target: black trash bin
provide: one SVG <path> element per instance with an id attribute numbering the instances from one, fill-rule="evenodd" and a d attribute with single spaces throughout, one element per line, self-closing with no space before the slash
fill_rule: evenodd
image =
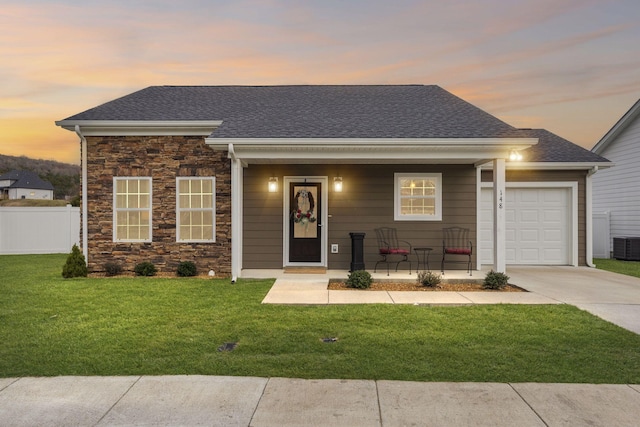
<path id="1" fill-rule="evenodd" d="M 352 246 L 351 255 L 352 255 L 351 259 L 350 272 L 361 270 L 365 270 L 364 257 L 363 241 L 366 233 L 359 233 L 350 233 Z"/>

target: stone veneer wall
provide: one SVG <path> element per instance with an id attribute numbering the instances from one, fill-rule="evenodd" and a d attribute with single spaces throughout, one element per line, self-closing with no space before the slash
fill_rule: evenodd
<path id="1" fill-rule="evenodd" d="M 91 272 L 103 272 L 108 261 L 120 262 L 126 271 L 132 271 L 137 263 L 144 261 L 153 262 L 160 272 L 175 273 L 179 262 L 193 260 L 200 274 L 213 269 L 217 276 L 229 276 L 231 272 L 231 183 L 230 162 L 226 152 L 215 152 L 205 144 L 203 137 L 167 136 L 138 136 L 110 137 L 87 137 L 88 242 L 88 267 Z M 216 194 L 216 243 L 176 243 L 176 178 L 188 176 L 215 176 Z M 152 243 L 113 242 L 113 177 L 151 177 L 153 197 L 152 214 Z"/>

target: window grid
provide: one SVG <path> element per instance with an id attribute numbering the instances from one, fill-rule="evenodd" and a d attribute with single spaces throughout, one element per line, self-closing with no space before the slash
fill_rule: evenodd
<path id="1" fill-rule="evenodd" d="M 178 223 L 177 236 L 177 241 L 215 241 L 215 217 L 214 213 L 215 207 L 215 195 L 214 191 L 215 185 L 215 178 L 210 177 L 206 178 L 178 178 L 177 189 L 178 187 L 177 208 Z"/>
<path id="2" fill-rule="evenodd" d="M 435 180 L 424 178 L 404 178 L 400 180 L 401 215 L 435 215 L 436 203 L 436 185 Z"/>
<path id="3" fill-rule="evenodd" d="M 441 220 L 441 174 L 407 174 L 395 173 L 395 192 L 396 196 L 395 215 L 395 220 L 423 220 L 428 221 Z"/>
<path id="4" fill-rule="evenodd" d="M 151 178 L 132 178 L 114 177 L 114 241 L 151 241 L 151 202 L 152 198 L 151 189 Z"/>

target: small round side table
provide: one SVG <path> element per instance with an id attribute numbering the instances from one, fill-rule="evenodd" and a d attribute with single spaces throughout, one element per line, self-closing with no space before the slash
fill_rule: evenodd
<path id="1" fill-rule="evenodd" d="M 421 270 L 420 269 L 421 262 L 423 266 L 426 267 L 426 270 L 430 270 L 429 263 L 429 255 L 433 248 L 429 247 L 415 247 L 414 250 L 417 256 L 418 260 L 417 271 Z"/>

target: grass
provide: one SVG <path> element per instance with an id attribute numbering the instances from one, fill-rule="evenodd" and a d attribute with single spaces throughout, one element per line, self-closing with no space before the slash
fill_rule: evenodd
<path id="1" fill-rule="evenodd" d="M 108 278 L 62 279 L 61 271 L 66 255 L 0 256 L 0 377 L 75 375 L 129 375 L 194 374 L 272 377 L 386 379 L 393 380 L 440 381 L 547 382 L 640 383 L 640 337 L 569 305 L 437 307 L 405 305 L 285 306 L 260 304 L 272 284 L 272 280 L 240 280 L 233 286 L 227 280 L 192 278 Z M 238 342 L 236 350 L 224 353 L 217 349 L 226 342 Z M 338 337 L 334 343 L 321 342 L 323 337 Z"/>
<path id="2" fill-rule="evenodd" d="M 594 259 L 594 263 L 598 269 L 600 269 L 636 277 L 640 277 L 640 262 L 634 261 L 627 261 L 612 259 Z"/>

